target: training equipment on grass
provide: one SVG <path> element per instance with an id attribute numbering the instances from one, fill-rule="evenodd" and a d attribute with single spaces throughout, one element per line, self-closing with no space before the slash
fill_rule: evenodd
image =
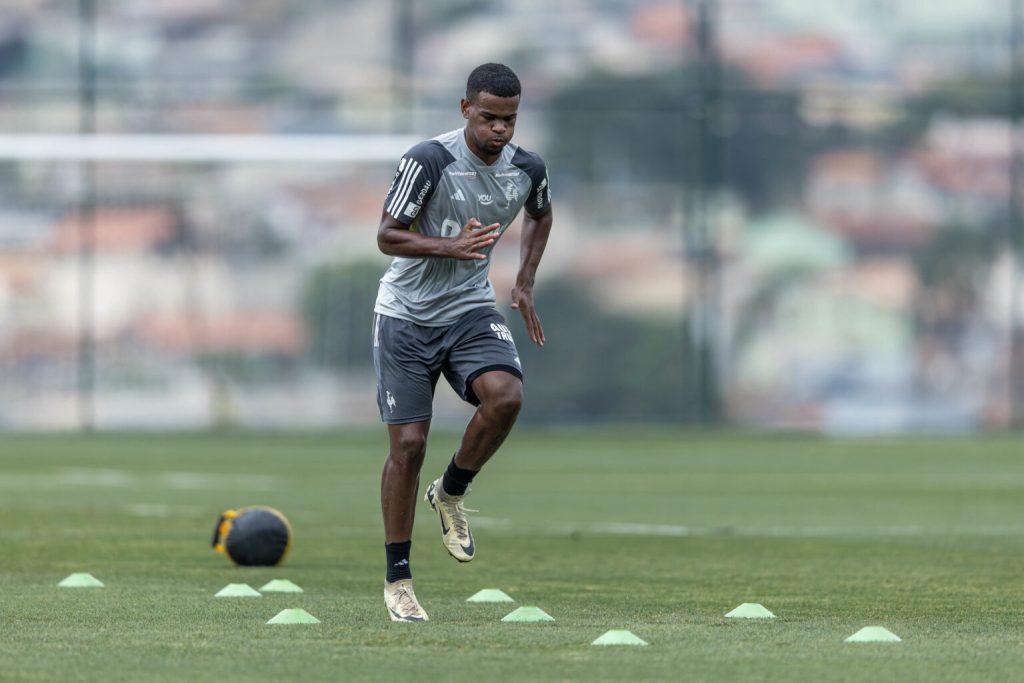
<path id="1" fill-rule="evenodd" d="M 291 581 L 284 579 L 276 579 L 267 583 L 259 589 L 262 592 L 295 593 L 303 593 L 303 589 Z"/>
<path id="2" fill-rule="evenodd" d="M 869 626 L 863 628 L 854 634 L 847 638 L 844 642 L 901 642 L 900 638 L 882 626 Z"/>
<path id="3" fill-rule="evenodd" d="M 619 645 L 648 646 L 648 643 L 631 632 L 627 630 L 610 630 L 592 642 L 591 645 Z"/>
<path id="4" fill-rule="evenodd" d="M 73 573 L 58 583 L 58 587 L 67 588 L 81 588 L 104 587 L 103 583 L 88 573 Z"/>
<path id="5" fill-rule="evenodd" d="M 213 534 L 212 545 L 215 550 L 227 554 L 236 564 L 246 566 L 274 566 L 282 561 L 290 549 L 292 542 L 292 531 L 289 523 L 282 513 L 275 509 L 264 506 L 254 506 L 233 510 L 227 510 L 219 518 Z"/>
<path id="6" fill-rule="evenodd" d="M 725 617 L 730 618 L 765 619 L 770 619 L 775 618 L 774 614 L 759 603 L 743 603 L 725 615 Z"/>
<path id="7" fill-rule="evenodd" d="M 280 625 L 301 624 L 316 624 L 321 622 L 319 620 L 301 608 L 284 609 L 266 623 L 268 624 Z"/>
<path id="8" fill-rule="evenodd" d="M 511 597 L 499 589 L 482 589 L 466 600 L 466 602 L 477 603 L 511 603 L 515 602 Z"/>
<path id="9" fill-rule="evenodd" d="M 260 593 L 247 584 L 241 583 L 233 583 L 226 586 L 214 595 L 217 597 L 262 597 Z"/>
<path id="10" fill-rule="evenodd" d="M 523 606 L 510 613 L 500 620 L 504 622 L 528 622 L 553 621 L 555 619 L 538 607 L 532 606 Z"/>

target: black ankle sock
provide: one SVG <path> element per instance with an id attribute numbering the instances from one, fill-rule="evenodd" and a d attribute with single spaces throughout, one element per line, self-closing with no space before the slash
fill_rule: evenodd
<path id="1" fill-rule="evenodd" d="M 412 577 L 409 559 L 411 548 L 411 540 L 404 542 L 385 544 L 387 560 L 387 566 L 386 581 L 392 582 L 404 579 L 411 579 Z"/>
<path id="2" fill-rule="evenodd" d="M 443 477 L 442 486 L 446 494 L 453 496 L 459 496 L 464 495 L 469 485 L 479 471 L 464 469 L 456 465 L 454 455 Z"/>

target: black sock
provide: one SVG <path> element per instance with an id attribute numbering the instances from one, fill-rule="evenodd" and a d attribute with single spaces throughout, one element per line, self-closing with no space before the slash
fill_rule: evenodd
<path id="1" fill-rule="evenodd" d="M 442 486 L 446 494 L 453 496 L 460 496 L 464 495 L 469 485 L 479 471 L 465 469 L 461 468 L 455 464 L 455 459 L 454 455 L 443 477 Z"/>
<path id="2" fill-rule="evenodd" d="M 387 560 L 387 566 L 386 581 L 392 582 L 404 579 L 411 579 L 412 577 L 409 559 L 411 548 L 411 540 L 404 542 L 385 544 Z"/>

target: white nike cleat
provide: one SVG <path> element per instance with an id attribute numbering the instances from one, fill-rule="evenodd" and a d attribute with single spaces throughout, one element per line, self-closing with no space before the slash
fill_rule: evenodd
<path id="1" fill-rule="evenodd" d="M 419 621 L 426 621 L 430 619 L 419 603 L 415 595 L 411 579 L 404 579 L 394 582 L 386 582 L 384 591 L 385 603 L 392 621 L 412 622 Z"/>
<path id="2" fill-rule="evenodd" d="M 475 544 L 469 527 L 463 502 L 464 496 L 451 496 L 444 492 L 441 477 L 428 485 L 424 498 L 439 515 L 442 529 L 442 541 L 449 554 L 460 562 L 468 562 L 472 560 L 475 554 Z"/>

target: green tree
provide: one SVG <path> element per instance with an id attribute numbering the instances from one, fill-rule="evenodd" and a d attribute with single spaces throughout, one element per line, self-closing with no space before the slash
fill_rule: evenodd
<path id="1" fill-rule="evenodd" d="M 947 343 L 955 343 L 971 318 L 976 315 L 979 293 L 989 273 L 999 245 L 998 237 L 990 231 L 957 225 L 951 225 L 937 231 L 932 238 L 914 257 L 920 288 L 915 306 L 917 327 L 920 333 L 936 337 Z"/>
<path id="2" fill-rule="evenodd" d="M 555 282 L 538 290 L 537 300 L 545 329 L 546 345 L 540 349 L 528 341 L 518 344 L 526 379 L 522 420 L 534 422 L 613 420 L 678 420 L 686 414 L 691 393 L 688 389 L 692 354 L 681 321 L 654 320 L 605 312 L 598 308 L 578 286 Z"/>
<path id="3" fill-rule="evenodd" d="M 550 107 L 553 136 L 550 157 L 557 162 L 551 165 L 586 183 L 625 182 L 665 182 L 735 191 L 755 208 L 765 208 L 799 195 L 813 141 L 799 114 L 799 96 L 795 93 L 760 89 L 738 69 L 724 66 L 714 80 L 693 65 L 682 68 L 650 76 L 632 77 L 599 73 L 590 75 L 553 96 Z M 708 112 L 707 124 L 701 124 L 702 112 Z"/>
<path id="4" fill-rule="evenodd" d="M 898 118 L 871 137 L 870 142 L 885 149 L 899 150 L 908 148 L 916 144 L 928 129 L 934 118 L 942 116 L 953 118 L 1010 118 L 1012 103 L 1011 73 L 1007 72 L 989 74 L 974 74 L 969 77 L 961 76 L 941 81 L 906 101 Z"/>
<path id="5" fill-rule="evenodd" d="M 317 364 L 337 370 L 365 370 L 372 367 L 372 360 L 370 340 L 374 304 L 379 280 L 384 268 L 377 262 L 362 261 L 347 264 L 334 263 L 321 266 L 312 272 L 303 290 L 301 307 L 310 335 L 308 351 Z"/>

